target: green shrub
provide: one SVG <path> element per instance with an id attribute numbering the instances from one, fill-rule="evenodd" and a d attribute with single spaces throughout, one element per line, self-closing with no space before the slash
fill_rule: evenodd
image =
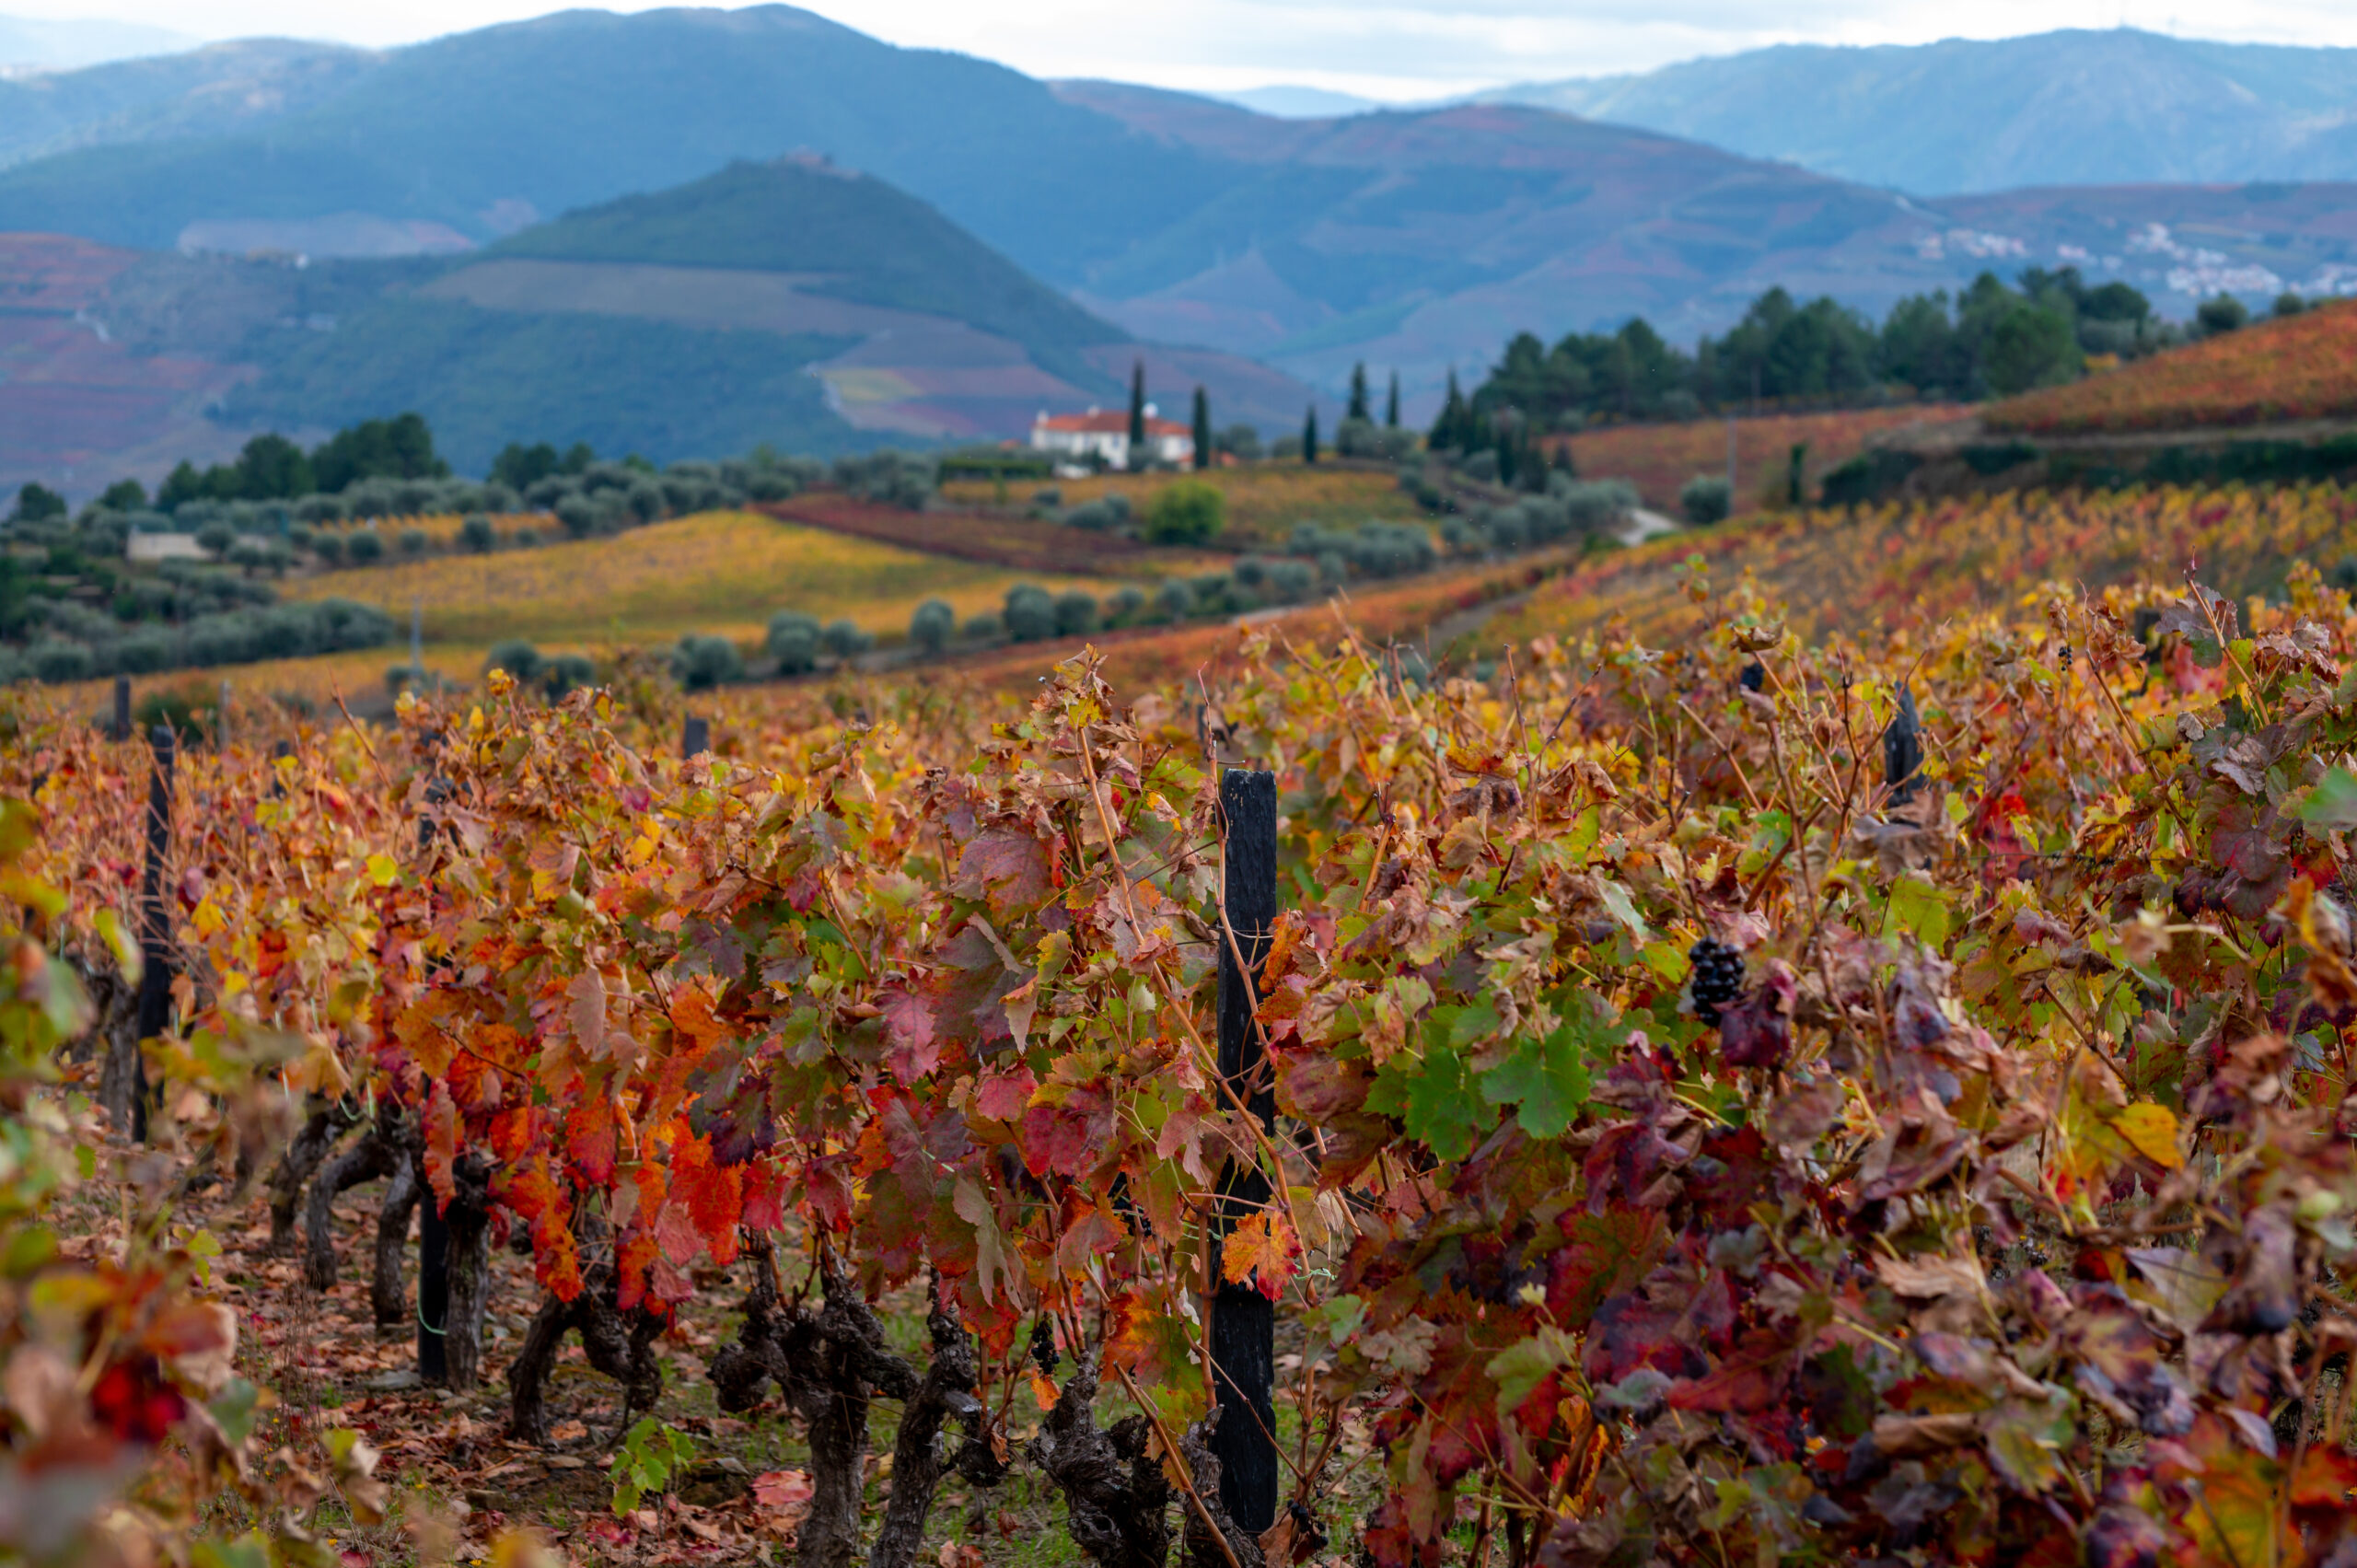
<path id="1" fill-rule="evenodd" d="M 957 619 L 954 608 L 946 601 L 936 598 L 925 600 L 913 612 L 909 630 L 910 641 L 927 656 L 938 656 L 956 632 Z"/>
<path id="2" fill-rule="evenodd" d="M 1224 494 L 1215 486 L 1202 480 L 1187 479 L 1169 483 L 1155 494 L 1147 511 L 1146 536 L 1152 542 L 1177 545 L 1200 545 L 1207 543 L 1223 532 L 1225 519 Z"/>
<path id="3" fill-rule="evenodd" d="M 485 672 L 502 668 L 520 683 L 531 683 L 542 671 L 544 665 L 540 653 L 530 642 L 520 639 L 507 639 L 495 644 L 490 650 L 485 662 Z"/>
<path id="4" fill-rule="evenodd" d="M 401 554 L 412 559 L 422 558 L 429 550 L 430 540 L 424 529 L 409 528 L 401 531 L 398 538 L 398 545 Z"/>
<path id="5" fill-rule="evenodd" d="M 1008 590 L 1004 599 L 1004 622 L 1008 635 L 1016 642 L 1044 640 L 1057 633 L 1057 607 L 1055 599 L 1045 589 L 1032 584 L 1018 584 Z"/>
<path id="6" fill-rule="evenodd" d="M 384 545 L 380 535 L 373 529 L 363 529 L 351 534 L 346 540 L 345 552 L 348 558 L 354 565 L 367 565 L 380 561 L 384 554 Z"/>
<path id="7" fill-rule="evenodd" d="M 1096 597 L 1083 590 L 1074 589 L 1058 596 L 1055 602 L 1056 629 L 1059 634 L 1068 636 L 1084 635 L 1097 629 L 1098 608 Z"/>
<path id="8" fill-rule="evenodd" d="M 1724 475 L 1696 475 L 1689 479 L 1681 489 L 1679 497 L 1681 509 L 1687 522 L 1694 526 L 1710 526 L 1724 520 L 1732 511 L 1732 486 Z"/>
<path id="9" fill-rule="evenodd" d="M 552 701 L 559 700 L 573 691 L 592 685 L 596 678 L 595 663 L 586 656 L 576 652 L 556 656 L 548 661 L 545 670 L 544 684 Z"/>
<path id="10" fill-rule="evenodd" d="M 725 637 L 709 634 L 691 634 L 682 637 L 673 650 L 670 670 L 685 691 L 691 692 L 701 691 L 742 679 L 743 662 L 734 644 Z"/>
<path id="11" fill-rule="evenodd" d="M 764 644 L 780 674 L 804 674 L 815 668 L 821 640 L 820 623 L 807 615 L 789 610 L 777 613 L 769 622 Z"/>
<path id="12" fill-rule="evenodd" d="M 462 546 L 469 551 L 478 553 L 488 553 L 497 543 L 495 531 L 489 517 L 482 514 L 474 514 L 467 517 L 461 524 L 459 537 Z"/>
<path id="13" fill-rule="evenodd" d="M 827 648 L 837 659 L 847 661 L 872 646 L 873 637 L 847 617 L 831 621 L 823 631 L 822 639 Z"/>

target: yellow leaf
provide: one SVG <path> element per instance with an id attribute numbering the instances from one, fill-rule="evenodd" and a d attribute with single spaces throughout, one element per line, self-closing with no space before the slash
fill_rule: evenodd
<path id="1" fill-rule="evenodd" d="M 2109 1120 L 2119 1135 L 2142 1156 L 2165 1168 L 2175 1169 L 2182 1165 L 2182 1157 L 2177 1145 L 2177 1121 L 2171 1110 L 2160 1105 L 2147 1102 L 2130 1105 L 2116 1112 Z"/>
<path id="2" fill-rule="evenodd" d="M 379 853 L 369 856 L 366 862 L 367 870 L 374 884 L 379 888 L 389 887 L 398 879 L 399 872 L 397 864 L 387 854 Z"/>

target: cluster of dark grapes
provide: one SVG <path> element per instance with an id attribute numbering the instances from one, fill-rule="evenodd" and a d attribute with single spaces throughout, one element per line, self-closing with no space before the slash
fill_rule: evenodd
<path id="1" fill-rule="evenodd" d="M 1051 1319 L 1043 1314 L 1036 1318 L 1030 1338 L 1029 1350 L 1041 1376 L 1053 1379 L 1060 1361 Z"/>
<path id="2" fill-rule="evenodd" d="M 1714 939 L 1705 938 L 1695 944 L 1689 955 L 1692 967 L 1690 985 L 1695 1015 L 1706 1025 L 1715 1027 L 1720 1021 L 1722 1009 L 1733 1004 L 1742 993 L 1745 976 L 1744 961 L 1736 949 Z"/>

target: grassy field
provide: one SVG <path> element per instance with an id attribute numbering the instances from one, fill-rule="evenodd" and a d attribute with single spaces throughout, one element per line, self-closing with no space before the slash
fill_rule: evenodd
<path id="1" fill-rule="evenodd" d="M 1870 434 L 1916 424 L 1943 422 L 1970 412 L 1958 405 L 1914 405 L 1899 408 L 1840 411 L 1736 420 L 1736 512 L 1758 510 L 1766 492 L 1782 495 L 1791 449 L 1796 443 L 1808 443 L 1805 475 L 1812 487 L 1830 470 L 1863 450 Z M 1727 468 L 1727 422 L 1706 419 L 1678 424 L 1608 426 L 1558 439 L 1553 445 L 1569 444 L 1578 473 L 1590 479 L 1623 478 L 1635 484 L 1647 505 L 1677 517 L 1679 489 L 1695 474 L 1724 475 Z"/>
<path id="2" fill-rule="evenodd" d="M 900 633 L 916 605 L 931 596 L 948 599 L 964 616 L 996 607 L 1017 580 L 1104 590 L 1100 578 L 1049 577 L 946 559 L 745 513 L 710 513 L 653 525 L 617 536 L 483 555 L 445 555 L 395 564 L 321 574 L 288 585 L 289 598 L 343 597 L 377 606 L 406 621 L 413 603 L 422 603 L 429 644 L 488 644 L 508 636 L 562 645 L 665 640 L 691 630 L 754 638 L 775 611 L 794 609 L 827 621 L 846 617 L 878 635 Z"/>
<path id="3" fill-rule="evenodd" d="M 1227 500 L 1228 528 L 1221 544 L 1240 547 L 1281 541 L 1299 521 L 1350 528 L 1369 519 L 1409 520 L 1422 516 L 1413 499 L 1399 489 L 1395 471 L 1388 467 L 1368 469 L 1273 461 L 1193 472 L 1116 473 L 1052 482 L 1069 506 L 1109 494 L 1123 494 L 1141 513 L 1156 492 L 1181 479 L 1202 479 L 1219 487 Z M 961 505 L 990 505 L 996 488 L 990 481 L 958 481 L 943 486 L 944 496 Z M 1019 505 L 1038 485 L 1010 484 L 1012 499 Z"/>

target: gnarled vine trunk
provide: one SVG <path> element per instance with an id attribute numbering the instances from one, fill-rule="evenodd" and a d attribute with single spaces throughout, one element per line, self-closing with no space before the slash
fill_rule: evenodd
<path id="1" fill-rule="evenodd" d="M 846 1568 L 857 1559 L 868 1409 L 876 1395 L 901 1400 L 904 1407 L 883 1527 L 868 1561 L 872 1568 L 911 1568 L 922 1544 L 924 1527 L 940 1479 L 951 1468 L 977 1486 L 995 1485 L 1005 1475 L 973 1390 L 973 1349 L 953 1308 L 935 1290 L 928 1322 L 935 1359 L 923 1376 L 887 1348 L 881 1323 L 846 1272 L 829 1267 L 823 1305 L 816 1314 L 799 1303 L 781 1307 L 772 1257 L 766 1243 L 754 1244 L 755 1280 L 737 1342 L 720 1348 L 710 1371 L 722 1410 L 737 1412 L 757 1405 L 772 1379 L 805 1425 L 811 1453 L 812 1506 L 797 1533 L 800 1562 L 815 1568 Z M 941 1424 L 953 1418 L 968 1434 L 954 1460 L 945 1461 L 938 1447 Z"/>
<path id="2" fill-rule="evenodd" d="M 617 1306 L 619 1276 L 610 1258 L 595 1262 L 586 1272 L 582 1290 L 570 1303 L 548 1293 L 527 1331 L 523 1344 L 506 1374 L 511 1391 L 510 1434 L 520 1440 L 544 1445 L 549 1441 L 545 1382 L 567 1331 L 577 1331 L 592 1368 L 625 1385 L 625 1429 L 631 1411 L 652 1411 L 661 1395 L 662 1380 L 651 1346 L 665 1320 L 639 1307 L 623 1313 Z"/>
<path id="3" fill-rule="evenodd" d="M 408 1248 L 412 1223 L 418 1207 L 420 1186 L 412 1160 L 404 1157 L 397 1163 L 385 1188 L 375 1238 L 371 1289 L 372 1316 L 378 1330 L 399 1330 L 407 1327 L 412 1318 L 403 1281 L 402 1258 Z"/>
<path id="4" fill-rule="evenodd" d="M 490 1203 L 487 1168 L 472 1155 L 462 1157 L 453 1168 L 455 1192 L 443 1218 L 447 1226 L 447 1291 L 445 1330 L 446 1382 L 453 1389 L 470 1389 L 481 1382 L 482 1342 L 492 1278 L 490 1267 Z"/>
<path id="5" fill-rule="evenodd" d="M 332 1168 L 330 1158 L 339 1139 L 357 1118 L 346 1118 L 339 1106 L 313 1095 L 306 1122 L 290 1142 L 268 1179 L 271 1226 L 270 1251 L 274 1255 L 292 1249 L 296 1225 L 305 1205 L 305 1189 L 325 1162 Z M 309 1237 L 314 1259 L 307 1259 L 306 1274 L 316 1290 L 327 1288 L 316 1275 L 317 1227 Z M 331 1259 L 326 1281 L 332 1283 Z"/>
<path id="6" fill-rule="evenodd" d="M 332 1232 L 332 1204 L 344 1191 L 368 1180 L 391 1175 L 409 1161 L 408 1152 L 382 1122 L 370 1126 L 360 1138 L 327 1162 L 311 1182 L 305 1215 L 304 1279 L 312 1290 L 324 1292 L 333 1287 L 337 1271 Z M 330 1113 L 323 1111 L 313 1118 L 304 1133 L 328 1121 Z M 275 1230 L 276 1196 L 273 1192 L 273 1234 Z M 280 1178 L 273 1176 L 274 1190 Z"/>

